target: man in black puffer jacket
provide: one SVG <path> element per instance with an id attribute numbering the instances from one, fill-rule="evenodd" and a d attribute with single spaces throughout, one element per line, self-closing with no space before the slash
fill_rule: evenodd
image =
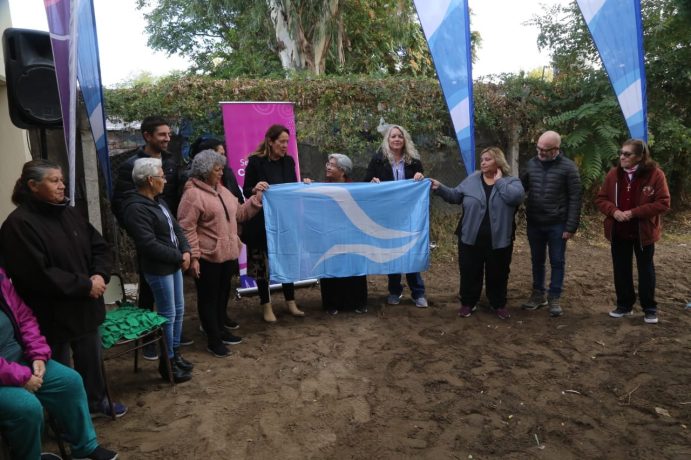
<path id="1" fill-rule="evenodd" d="M 547 131 L 540 136 L 537 145 L 537 155 L 529 160 L 521 175 L 521 181 L 526 192 L 527 234 L 531 250 L 531 255 L 533 282 L 533 292 L 529 300 L 523 304 L 523 309 L 532 310 L 548 305 L 550 315 L 554 317 L 562 315 L 560 300 L 564 280 L 566 243 L 576 232 L 579 224 L 581 208 L 581 182 L 577 166 L 560 151 L 561 138 L 559 134 L 553 131 Z M 545 264 L 548 247 L 551 270 L 551 278 L 547 298 L 545 298 Z"/>

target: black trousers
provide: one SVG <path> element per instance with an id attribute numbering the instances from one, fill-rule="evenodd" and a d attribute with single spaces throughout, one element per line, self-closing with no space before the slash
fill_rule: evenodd
<path id="1" fill-rule="evenodd" d="M 152 311 L 154 310 L 154 298 L 153 293 L 149 285 L 146 280 L 144 275 L 141 269 L 141 265 L 139 265 L 139 280 L 137 302 L 138 307 Z"/>
<path id="2" fill-rule="evenodd" d="M 98 331 L 93 332 L 67 342 L 49 343 L 53 354 L 52 358 L 64 365 L 69 367 L 73 365 L 74 369 L 80 374 L 83 380 L 86 392 L 90 410 L 96 410 L 104 399 L 106 390 L 105 380 L 102 373 L 102 343 Z"/>
<path id="3" fill-rule="evenodd" d="M 507 288 L 513 245 L 499 249 L 492 249 L 491 244 L 473 245 L 462 244 L 459 237 L 459 260 L 461 305 L 475 306 L 479 300 L 481 295 L 484 277 L 486 295 L 493 310 L 506 307 Z"/>
<path id="4" fill-rule="evenodd" d="M 224 329 L 224 321 L 226 317 L 226 309 L 230 295 L 233 270 L 233 260 L 220 263 L 213 263 L 200 258 L 200 277 L 195 280 L 197 292 L 197 306 L 200 320 L 206 334 L 209 346 L 215 346 L 221 344 L 221 334 Z"/>
<path id="5" fill-rule="evenodd" d="M 626 240 L 613 238 L 611 245 L 614 279 L 617 302 L 617 306 L 625 310 L 632 310 L 636 300 L 636 294 L 633 281 L 633 257 L 635 253 L 638 276 L 638 295 L 642 309 L 646 312 L 656 313 L 657 305 L 655 298 L 655 291 L 656 279 L 653 259 L 654 253 L 654 244 L 642 247 L 637 240 Z"/>

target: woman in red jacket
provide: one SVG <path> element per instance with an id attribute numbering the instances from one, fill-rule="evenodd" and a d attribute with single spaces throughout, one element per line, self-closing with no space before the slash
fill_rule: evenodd
<path id="1" fill-rule="evenodd" d="M 70 440 L 73 458 L 104 459 L 116 459 L 118 454 L 99 446 L 89 412 L 85 390 L 80 375 L 72 369 L 52 360 L 50 348 L 41 333 L 36 319 L 31 311 L 18 295 L 4 270 L 0 266 L 0 430 L 8 441 L 12 458 L 21 459 L 37 459 L 41 457 L 41 439 L 44 421 L 44 406 L 65 430 L 66 438 Z"/>
<path id="2" fill-rule="evenodd" d="M 597 207 L 605 216 L 604 225 L 605 235 L 611 243 L 611 248 L 616 296 L 616 308 L 608 313 L 612 318 L 631 316 L 636 297 L 633 281 L 632 260 L 635 253 L 639 280 L 639 300 L 644 313 L 644 323 L 653 324 L 658 322 L 655 295 L 654 243 L 659 240 L 661 233 L 661 215 L 670 209 L 670 194 L 664 173 L 652 159 L 647 144 L 640 139 L 630 139 L 624 142 L 619 153 L 619 166 L 612 168 L 607 175 L 604 183 L 595 200 Z"/>

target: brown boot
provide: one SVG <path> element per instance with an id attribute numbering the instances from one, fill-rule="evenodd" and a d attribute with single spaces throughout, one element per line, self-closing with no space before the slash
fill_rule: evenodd
<path id="1" fill-rule="evenodd" d="M 298 308 L 295 301 L 293 300 L 289 300 L 291 301 L 286 301 L 286 304 L 290 313 L 294 316 L 298 316 L 300 317 L 305 316 L 305 313 Z"/>
<path id="2" fill-rule="evenodd" d="M 269 323 L 273 323 L 277 321 L 272 308 L 272 304 L 269 302 L 261 305 L 263 309 L 263 317 L 265 321 Z"/>

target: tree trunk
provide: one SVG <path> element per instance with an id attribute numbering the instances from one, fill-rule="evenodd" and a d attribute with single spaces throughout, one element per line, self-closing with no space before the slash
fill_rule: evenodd
<path id="1" fill-rule="evenodd" d="M 291 25 L 290 16 L 292 8 L 290 0 L 285 0 L 285 9 L 282 0 L 267 0 L 271 20 L 274 27 L 278 49 L 279 57 L 282 65 L 285 70 L 298 70 L 306 68 L 306 63 L 304 55 L 296 37 L 297 33 L 291 33 Z"/>

